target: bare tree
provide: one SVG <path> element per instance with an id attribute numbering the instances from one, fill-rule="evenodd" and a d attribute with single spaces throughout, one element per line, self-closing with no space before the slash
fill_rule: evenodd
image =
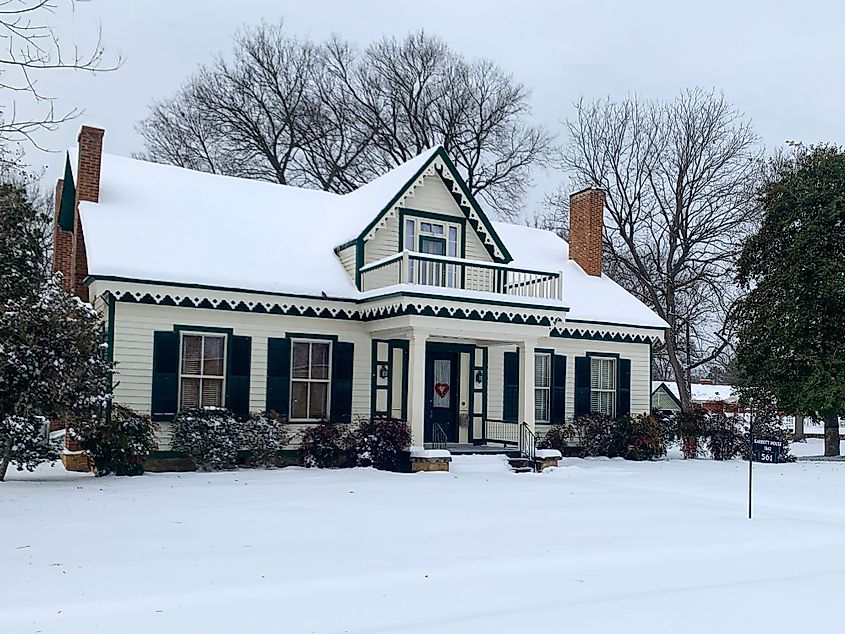
<path id="1" fill-rule="evenodd" d="M 724 353 L 732 338 L 724 320 L 737 295 L 730 274 L 743 240 L 755 219 L 754 193 L 761 165 L 761 148 L 749 122 L 719 94 L 690 89 L 671 102 L 644 101 L 634 97 L 618 102 L 608 100 L 576 103 L 577 117 L 566 123 L 570 138 L 562 163 L 577 186 L 598 186 L 607 192 L 606 255 L 609 275 L 656 311 L 670 326 L 664 346 L 658 351 L 678 385 L 684 410 L 690 408 L 689 378 Z"/>
<path id="2" fill-rule="evenodd" d="M 147 118 L 138 125 L 146 143 L 146 155 L 153 160 L 289 184 L 304 185 L 344 193 L 434 145 L 442 143 L 462 171 L 472 192 L 482 197 L 504 217 L 515 218 L 531 179 L 531 168 L 546 164 L 551 150 L 551 135 L 526 121 L 530 113 L 528 90 L 490 61 L 469 62 L 450 49 L 441 39 L 419 32 L 402 40 L 384 39 L 361 51 L 337 37 L 319 45 L 288 36 L 281 25 L 262 25 L 237 35 L 233 55 L 201 70 L 175 97 L 154 104 Z"/>
<path id="3" fill-rule="evenodd" d="M 58 112 L 55 107 L 55 98 L 41 91 L 37 82 L 45 71 L 76 70 L 99 72 L 113 70 L 121 64 L 119 58 L 112 66 L 103 66 L 103 50 L 100 30 L 93 44 L 83 49 L 75 45 L 67 46 L 61 41 L 50 20 L 60 4 L 74 5 L 77 0 L 0 0 L 0 90 L 27 96 L 44 107 L 41 114 L 34 117 L 20 117 L 17 99 L 11 99 L 11 105 L 0 111 L 0 140 L 9 141 L 27 140 L 38 148 L 35 134 L 40 131 L 51 131 L 63 123 L 78 116 L 81 112 L 75 108 Z"/>

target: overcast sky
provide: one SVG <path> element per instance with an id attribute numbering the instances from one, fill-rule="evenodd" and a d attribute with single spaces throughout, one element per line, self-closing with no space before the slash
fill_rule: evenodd
<path id="1" fill-rule="evenodd" d="M 92 0 L 77 4 L 75 11 L 60 10 L 55 17 L 57 30 L 66 44 L 77 43 L 84 49 L 101 23 L 107 61 L 119 54 L 125 61 L 117 72 L 95 75 L 71 74 L 44 76 L 39 87 L 59 97 L 58 108 L 84 108 L 84 115 L 41 141 L 54 150 L 73 145 L 80 123 L 104 126 L 106 151 L 127 156 L 143 148 L 134 127 L 152 100 L 172 93 L 199 64 L 230 48 L 232 34 L 240 25 L 283 19 L 289 32 L 319 40 L 335 32 L 363 45 L 385 34 L 402 35 L 421 28 L 443 37 L 451 46 L 471 58 L 491 57 L 533 90 L 534 118 L 559 132 L 559 121 L 572 115 L 572 102 L 580 97 L 623 97 L 633 92 L 650 97 L 672 98 L 684 87 L 718 88 L 752 120 L 758 133 L 770 150 L 788 140 L 845 142 L 845 3 L 836 1 L 718 0 L 687 2 L 676 0 L 601 1 L 594 0 L 479 2 L 459 0 L 415 2 L 363 0 L 348 1 L 306 0 Z M 49 182 L 59 176 L 62 155 L 27 152 L 32 165 L 45 167 Z M 554 177 L 541 178 L 538 190 L 548 189 Z"/>

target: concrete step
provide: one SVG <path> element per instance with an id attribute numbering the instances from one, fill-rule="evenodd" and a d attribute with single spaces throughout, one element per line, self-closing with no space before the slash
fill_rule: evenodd
<path id="1" fill-rule="evenodd" d="M 530 459 L 522 457 L 512 457 L 507 459 L 512 471 L 518 473 L 526 473 L 534 471 L 534 466 Z"/>

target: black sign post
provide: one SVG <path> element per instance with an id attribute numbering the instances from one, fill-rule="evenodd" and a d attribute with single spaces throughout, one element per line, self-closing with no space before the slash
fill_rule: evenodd
<path id="1" fill-rule="evenodd" d="M 748 518 L 752 519 L 752 485 L 753 461 L 773 464 L 778 464 L 783 448 L 781 441 L 763 439 L 755 439 L 753 432 L 753 411 L 752 409 L 749 427 L 749 441 L 750 445 L 749 450 L 748 501 Z"/>

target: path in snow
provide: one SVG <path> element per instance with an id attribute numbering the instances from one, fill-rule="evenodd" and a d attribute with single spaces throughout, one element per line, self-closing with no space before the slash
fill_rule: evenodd
<path id="1" fill-rule="evenodd" d="M 366 469 L 327 471 L 297 469 L 150 475 L 138 478 L 95 478 L 44 467 L 29 475 L 14 473 L 0 488 L 0 632 L 114 633 L 221 632 L 485 633 L 530 631 L 647 632 L 832 631 L 834 615 L 823 606 L 839 604 L 845 576 L 845 464 L 760 465 L 755 472 L 756 518 L 745 520 L 746 464 L 672 460 L 651 463 L 570 459 L 551 473 L 518 475 L 508 472 L 502 460 L 491 456 L 455 458 L 451 474 L 389 474 Z"/>

